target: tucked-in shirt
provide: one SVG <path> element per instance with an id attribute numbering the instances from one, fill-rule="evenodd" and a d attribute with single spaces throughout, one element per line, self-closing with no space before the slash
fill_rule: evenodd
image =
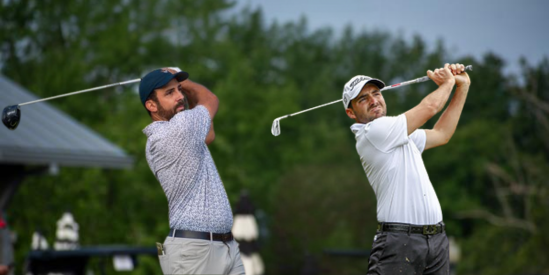
<path id="1" fill-rule="evenodd" d="M 169 121 L 156 121 L 147 126 L 143 131 L 147 137 L 146 152 L 146 158 L 150 168 L 160 183 L 168 199 L 170 228 L 177 229 L 206 232 L 223 233 L 231 231 L 233 220 L 231 208 L 224 187 L 205 140 L 210 128 L 211 121 L 208 110 L 203 105 L 198 105 L 193 109 L 184 111 L 177 114 Z"/>
<path id="2" fill-rule="evenodd" d="M 379 222 L 395 222 L 421 225 L 434 224 L 442 221 L 442 211 L 437 197 L 423 162 L 421 154 L 425 148 L 426 140 L 426 134 L 424 130 L 418 129 L 410 135 L 407 134 L 407 117 L 403 114 L 396 117 L 382 117 L 366 124 L 357 123 L 351 126 L 351 130 L 355 134 L 356 142 L 356 148 L 365 172 L 377 198 L 377 218 Z"/>

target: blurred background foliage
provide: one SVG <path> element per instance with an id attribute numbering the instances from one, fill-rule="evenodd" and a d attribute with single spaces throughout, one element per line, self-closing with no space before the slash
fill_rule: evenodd
<path id="1" fill-rule="evenodd" d="M 365 273 L 367 258 L 337 259 L 322 253 L 325 248 L 370 249 L 376 226 L 376 201 L 360 164 L 349 127 L 352 123 L 339 104 L 283 120 L 279 138 L 269 134 L 273 118 L 339 99 L 344 84 L 352 75 L 365 74 L 380 78 L 389 84 L 418 77 L 446 62 L 472 64 L 470 93 L 456 133 L 448 145 L 424 153 L 425 163 L 442 206 L 449 236 L 453 236 L 461 247 L 462 256 L 457 266 L 458 274 L 548 274 L 548 143 L 548 58 L 533 66 L 523 62 L 522 75 L 504 75 L 504 59 L 489 52 L 481 60 L 449 53 L 442 42 L 428 46 L 419 35 L 411 41 L 380 31 L 355 31 L 351 25 L 337 37 L 330 28 L 310 30 L 306 21 L 265 24 L 261 10 L 231 10 L 233 2 L 221 0 L 195 1 L 78 0 L 61 3 L 51 0 L 16 0 L 0 2 L 0 64 L 2 73 L 41 97 L 45 97 L 139 77 L 159 66 L 177 66 L 190 73 L 190 78 L 207 86 L 219 97 L 221 105 L 215 119 L 216 139 L 210 148 L 232 204 L 236 203 L 242 189 L 248 190 L 259 212 L 262 254 L 268 274 L 298 274 L 312 261 L 326 274 Z M 144 150 L 146 139 L 141 131 L 151 120 L 138 100 L 136 85 L 56 100 L 52 104 L 122 148 L 136 159 L 134 168 L 122 171 L 63 167 L 58 176 L 30 176 L 20 188 L 7 212 L 11 228 L 17 232 L 16 259 L 20 268 L 29 249 L 32 232 L 39 227 L 51 243 L 55 238 L 55 221 L 69 208 L 80 223 L 81 245 L 120 244 L 151 246 L 166 235 L 168 226 L 166 197 L 145 161 Z M 437 86 L 427 82 L 385 93 L 389 115 L 397 115 L 411 108 Z M 157 258 L 141 257 L 136 274 L 151 274 L 160 272 Z M 423 127 L 430 128 L 437 121 L 436 116 Z"/>

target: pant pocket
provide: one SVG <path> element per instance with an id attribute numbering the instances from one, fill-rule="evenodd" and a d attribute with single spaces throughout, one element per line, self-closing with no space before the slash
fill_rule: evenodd
<path id="1" fill-rule="evenodd" d="M 368 270 L 368 274 L 377 274 L 376 272 L 378 268 L 379 262 L 383 256 L 386 245 L 387 235 L 384 233 L 377 233 L 373 242 L 372 248 L 369 257 Z"/>
<path id="2" fill-rule="evenodd" d="M 163 274 L 167 275 L 168 274 L 172 274 L 172 270 L 171 272 L 169 257 L 166 255 L 158 255 L 161 268 Z"/>
<path id="3" fill-rule="evenodd" d="M 208 256 L 210 249 L 211 242 L 204 240 L 192 240 L 186 239 L 177 244 L 177 253 L 173 253 L 175 254 L 170 257 L 171 272 L 178 274 L 188 274 L 203 273 L 203 270 L 207 267 L 208 261 Z"/>
<path id="4" fill-rule="evenodd" d="M 179 254 L 178 244 L 169 243 L 165 241 L 163 244 L 164 255 L 158 255 L 159 260 L 162 271 L 162 273 L 166 275 L 175 273 L 174 262 L 178 260 Z"/>

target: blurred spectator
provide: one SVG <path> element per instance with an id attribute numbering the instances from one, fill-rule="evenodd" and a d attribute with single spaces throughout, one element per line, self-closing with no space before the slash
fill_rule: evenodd
<path id="1" fill-rule="evenodd" d="M 61 219 L 57 221 L 56 241 L 53 247 L 57 250 L 73 250 L 79 248 L 79 226 L 74 219 L 72 214 L 68 211 L 63 214 Z"/>
<path id="2" fill-rule="evenodd" d="M 10 267 L 14 265 L 13 244 L 13 240 L 6 222 L 5 223 L 4 215 L 0 215 L 0 275 L 9 274 L 13 274 L 13 269 L 10 270 Z"/>
<path id="3" fill-rule="evenodd" d="M 33 233 L 31 247 L 33 250 L 47 250 L 49 246 L 47 241 L 40 230 L 37 230 Z"/>
<path id="4" fill-rule="evenodd" d="M 240 197 L 234 217 L 234 222 L 232 231 L 235 238 L 238 241 L 241 254 L 241 258 L 247 275 L 260 275 L 264 273 L 264 265 L 259 253 L 259 248 L 257 241 L 259 234 L 258 226 L 254 214 L 254 209 L 247 192 L 243 190 Z"/>

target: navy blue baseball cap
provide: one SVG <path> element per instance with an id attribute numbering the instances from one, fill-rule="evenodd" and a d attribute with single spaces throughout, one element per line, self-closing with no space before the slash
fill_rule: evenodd
<path id="1" fill-rule="evenodd" d="M 188 72 L 180 71 L 175 74 L 172 73 L 166 69 L 158 69 L 150 72 L 142 78 L 140 83 L 139 90 L 140 98 L 143 105 L 145 105 L 146 100 L 153 91 L 164 86 L 174 78 L 179 82 L 186 80 L 189 76 Z"/>

